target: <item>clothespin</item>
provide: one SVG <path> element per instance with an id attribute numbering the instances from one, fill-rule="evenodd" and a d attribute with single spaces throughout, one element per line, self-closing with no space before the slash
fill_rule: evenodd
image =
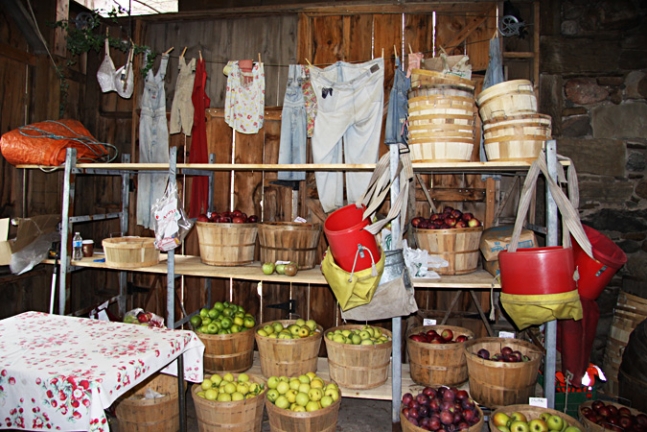
<path id="1" fill-rule="evenodd" d="M 306 63 L 307 61 L 308 66 L 312 66 L 312 65 L 307 57 L 306 59 L 305 57 Z"/>
<path id="2" fill-rule="evenodd" d="M 168 55 L 174 48 L 175 47 L 173 47 L 169 48 L 166 52 L 162 53 L 165 55 Z"/>
<path id="3" fill-rule="evenodd" d="M 258 53 L 258 62 L 259 64 L 262 63 L 261 59 L 261 55 L 262 54 Z"/>
<path id="4" fill-rule="evenodd" d="M 106 27 L 106 38 L 110 37 L 109 36 L 109 27 Z"/>
<path id="5" fill-rule="evenodd" d="M 410 43 L 408 45 L 410 50 L 410 54 L 413 54 L 413 51 L 411 46 Z"/>
<path id="6" fill-rule="evenodd" d="M 203 59 L 201 50 L 199 50 L 199 58 L 202 62 Z"/>
<path id="7" fill-rule="evenodd" d="M 382 48 L 381 51 L 381 57 L 384 58 L 384 48 Z"/>
<path id="8" fill-rule="evenodd" d="M 184 57 L 185 54 L 187 50 L 187 47 L 185 46 L 180 56 L 180 57 Z"/>
<path id="9" fill-rule="evenodd" d="M 396 45 L 393 45 L 394 49 L 394 55 L 396 59 L 398 59 L 398 55 Z"/>

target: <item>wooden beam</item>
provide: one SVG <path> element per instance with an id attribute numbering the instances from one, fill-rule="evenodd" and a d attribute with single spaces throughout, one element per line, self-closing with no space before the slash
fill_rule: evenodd
<path id="1" fill-rule="evenodd" d="M 431 199 L 438 201 L 461 202 L 466 201 L 484 201 L 486 197 L 486 189 L 466 188 L 430 188 L 428 192 Z M 416 201 L 426 201 L 426 196 L 422 190 L 416 190 Z"/>
<path id="2" fill-rule="evenodd" d="M 458 46 L 475 30 L 486 21 L 488 17 L 487 13 L 483 13 L 483 14 L 473 18 L 471 22 L 459 32 L 451 39 L 445 42 L 443 47 L 449 51 Z"/>
<path id="3" fill-rule="evenodd" d="M 56 27 L 54 34 L 54 54 L 62 57 L 66 57 L 67 52 L 66 43 L 67 45 L 65 31 L 60 27 Z M 69 0 L 56 0 L 56 22 L 70 19 L 69 18 Z"/>
<path id="4" fill-rule="evenodd" d="M 37 62 L 36 56 L 24 51 L 16 49 L 6 44 L 0 43 L 0 55 L 9 59 L 22 63 L 27 64 L 30 66 L 35 66 Z"/>

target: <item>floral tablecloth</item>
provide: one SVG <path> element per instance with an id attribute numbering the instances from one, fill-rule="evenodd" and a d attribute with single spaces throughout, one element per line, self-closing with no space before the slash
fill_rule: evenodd
<path id="1" fill-rule="evenodd" d="M 0 429 L 54 430 L 69 431 L 109 431 L 109 426 L 104 411 L 121 395 L 157 371 L 177 375 L 177 357 L 183 353 L 185 379 L 194 382 L 202 382 L 204 344 L 193 332 L 71 317 L 35 312 L 27 312 L 0 321 Z"/>

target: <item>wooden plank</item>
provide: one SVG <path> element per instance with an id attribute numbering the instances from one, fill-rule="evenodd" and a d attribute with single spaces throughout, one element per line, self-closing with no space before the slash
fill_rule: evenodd
<path id="1" fill-rule="evenodd" d="M 343 19 L 337 16 L 314 17 L 312 21 L 312 44 L 314 49 L 311 60 L 312 64 L 322 67 L 343 59 Z"/>
<path id="2" fill-rule="evenodd" d="M 299 271 L 296 276 L 288 276 L 275 274 L 271 275 L 262 274 L 260 261 L 248 265 L 232 267 L 212 266 L 203 264 L 197 256 L 182 255 L 176 254 L 176 274 L 181 275 L 201 277 L 233 279 L 253 281 L 265 281 L 269 284 L 274 283 L 296 283 L 327 286 L 328 285 L 318 265 L 311 269 Z M 489 288 L 500 289 L 500 286 L 493 276 L 483 270 L 479 269 L 472 273 L 461 275 L 443 276 L 439 279 L 417 278 L 413 280 L 414 286 L 418 288 L 455 289 L 491 289 Z M 95 257 L 87 258 L 73 262 L 73 266 L 92 268 L 110 269 L 105 262 L 95 262 L 104 257 L 95 253 Z M 166 274 L 167 270 L 167 265 L 164 254 L 159 263 L 153 266 L 131 269 L 126 271 L 141 273 Z M 43 263 L 53 264 L 53 260 L 44 260 Z"/>
<path id="3" fill-rule="evenodd" d="M 467 38 L 473 32 L 487 20 L 488 16 L 487 14 L 481 14 L 481 15 L 474 17 L 467 21 L 466 25 L 457 33 L 450 38 L 445 41 L 443 46 L 448 52 L 452 50 L 462 44 Z"/>
<path id="4" fill-rule="evenodd" d="M 36 66 L 37 62 L 37 57 L 29 53 L 15 48 L 9 45 L 0 42 L 0 55 L 9 59 L 32 66 Z"/>
<path id="5" fill-rule="evenodd" d="M 64 30 L 60 27 L 56 27 L 54 31 L 54 46 L 53 53 L 58 56 L 62 57 L 66 57 L 67 53 L 67 49 L 66 34 Z M 55 11 L 55 21 L 59 21 L 68 20 L 69 16 L 69 0 L 56 0 Z"/>
<path id="6" fill-rule="evenodd" d="M 427 190 L 431 199 L 441 201 L 459 202 L 468 201 L 484 201 L 486 194 L 486 190 L 482 189 L 451 188 L 450 188 L 432 188 Z M 416 190 L 416 200 L 427 200 L 423 190 Z"/>

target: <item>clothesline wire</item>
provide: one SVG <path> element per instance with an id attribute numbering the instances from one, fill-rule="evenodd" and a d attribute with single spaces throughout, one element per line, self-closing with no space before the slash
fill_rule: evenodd
<path id="1" fill-rule="evenodd" d="M 489 42 L 490 38 L 468 42 L 458 45 L 445 47 L 444 45 L 443 48 L 447 51 L 473 44 L 485 42 Z M 287 64 L 276 64 L 264 62 L 263 63 L 264 66 L 277 67 L 282 68 L 289 67 L 289 63 Z M 223 61 L 211 60 L 204 59 L 205 63 L 212 64 L 218 64 L 223 65 L 223 68 L 227 63 L 227 61 Z M 312 63 L 312 66 L 321 67 L 326 67 L 335 63 L 326 62 L 328 63 Z M 370 57 L 370 59 L 362 60 L 344 61 L 347 63 L 364 63 L 368 61 L 375 59 Z M 423 51 L 416 51 L 425 54 L 433 53 L 433 50 L 427 50 Z M 168 57 L 171 58 L 179 59 L 179 55 L 173 55 Z M 307 66 L 307 64 L 297 63 L 292 64 L 299 64 L 303 66 Z M 405 56 L 408 56 L 409 54 L 405 52 Z M 394 54 L 389 57 L 394 58 Z"/>

